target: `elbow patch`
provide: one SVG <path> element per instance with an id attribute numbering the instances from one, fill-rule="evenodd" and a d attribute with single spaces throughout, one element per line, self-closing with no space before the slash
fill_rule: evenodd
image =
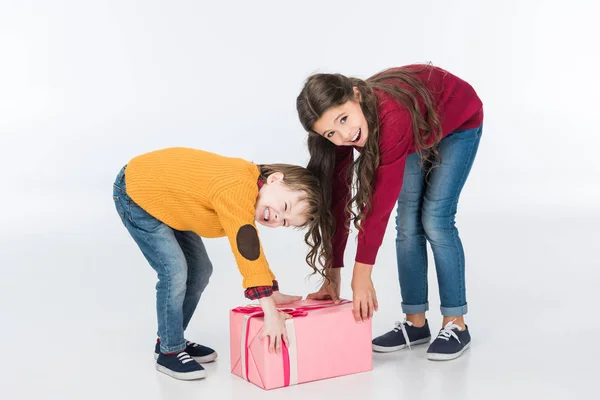
<path id="1" fill-rule="evenodd" d="M 238 231 L 236 238 L 237 249 L 242 256 L 248 260 L 253 261 L 258 259 L 260 255 L 260 244 L 257 231 L 254 226 L 248 224 L 241 227 Z"/>

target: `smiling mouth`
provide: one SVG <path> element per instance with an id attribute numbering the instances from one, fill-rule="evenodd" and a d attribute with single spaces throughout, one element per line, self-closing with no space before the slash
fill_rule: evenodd
<path id="1" fill-rule="evenodd" d="M 270 211 L 268 207 L 266 207 L 264 211 L 263 218 L 264 221 L 268 222 L 270 217 Z"/>
<path id="2" fill-rule="evenodd" d="M 356 143 L 360 140 L 361 136 L 361 129 L 359 128 L 358 132 L 356 134 L 352 139 L 351 141 L 352 143 Z"/>

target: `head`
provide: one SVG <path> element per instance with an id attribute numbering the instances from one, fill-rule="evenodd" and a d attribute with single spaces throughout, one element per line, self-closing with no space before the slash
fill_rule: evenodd
<path id="1" fill-rule="evenodd" d="M 255 207 L 255 220 L 262 225 L 269 227 L 304 227 L 317 209 L 320 195 L 315 178 L 310 175 L 306 169 L 298 166 L 277 164 L 260 166 L 262 186 L 260 189 Z"/>
<path id="2" fill-rule="evenodd" d="M 379 122 L 377 113 L 378 99 L 372 87 L 366 82 L 360 79 L 347 77 L 340 74 L 316 74 L 309 77 L 297 99 L 297 110 L 301 124 L 308 133 L 308 148 L 311 157 L 307 168 L 319 177 L 323 188 L 331 188 L 331 180 L 335 164 L 335 146 L 351 146 L 362 148 L 362 155 L 354 162 L 354 168 L 350 168 L 348 179 L 350 184 L 355 169 L 357 170 L 359 189 L 356 194 L 347 204 L 347 212 L 355 221 L 355 226 L 360 229 L 359 223 L 364 211 L 368 206 L 374 172 L 379 164 L 379 151 L 378 142 Z M 324 192 L 324 207 L 331 209 L 331 192 Z M 329 215 L 330 220 L 326 225 L 334 225 L 333 216 Z M 353 210 L 352 203 L 357 203 L 358 214 Z"/>
<path id="3" fill-rule="evenodd" d="M 346 77 L 340 74 L 316 74 L 309 77 L 302 91 L 297 99 L 297 109 L 301 123 L 307 132 L 321 137 L 337 146 L 347 146 L 366 147 L 370 133 L 376 131 L 377 119 L 377 99 L 370 87 L 362 80 Z"/>
<path id="4" fill-rule="evenodd" d="M 378 99 L 376 92 L 384 92 L 391 95 L 398 103 L 407 108 L 412 118 L 412 128 L 416 146 L 421 156 L 426 159 L 438 155 L 435 147 L 441 138 L 441 127 L 432 97 L 419 74 L 431 67 L 425 66 L 420 71 L 401 68 L 386 70 L 365 80 L 349 77 L 339 74 L 315 74 L 309 77 L 297 98 L 297 111 L 301 123 L 308 134 L 308 147 L 310 158 L 307 168 L 320 179 L 322 188 L 331 188 L 336 156 L 335 146 L 352 146 L 361 148 L 361 153 L 349 170 L 348 183 L 351 184 L 356 170 L 356 194 L 347 201 L 346 208 L 347 213 L 354 221 L 355 227 L 360 230 L 361 224 L 368 212 L 375 172 L 379 165 L 380 155 L 378 140 L 379 136 Z M 323 190 L 323 206 L 326 211 L 331 209 L 331 191 Z M 331 214 L 323 216 L 331 220 L 322 222 L 325 227 L 332 226 L 331 231 L 323 237 L 331 237 L 336 224 Z M 426 109 L 424 114 L 419 108 L 421 99 Z M 329 247 L 328 243 L 324 242 L 323 247 Z M 356 204 L 356 213 L 352 205 Z"/>
<path id="5" fill-rule="evenodd" d="M 305 236 L 305 242 L 311 247 L 306 259 L 310 267 L 316 272 L 322 273 L 317 265 L 324 256 L 320 245 L 322 241 L 321 237 L 322 215 L 322 193 L 319 181 L 308 169 L 299 166 L 286 164 L 259 164 L 261 185 L 255 207 L 255 219 L 259 224 L 269 227 L 291 227 L 308 230 Z"/>

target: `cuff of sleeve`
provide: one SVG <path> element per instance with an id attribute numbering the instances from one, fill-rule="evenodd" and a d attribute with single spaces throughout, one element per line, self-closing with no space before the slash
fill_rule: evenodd
<path id="1" fill-rule="evenodd" d="M 246 289 L 244 294 L 246 298 L 250 299 L 251 300 L 256 300 L 264 297 L 268 297 L 272 295 L 273 294 L 273 290 L 271 286 L 261 286 L 257 287 L 254 287 Z"/>
<path id="2" fill-rule="evenodd" d="M 357 262 L 363 263 L 365 264 L 374 265 L 376 260 L 377 254 L 380 246 L 366 245 L 361 245 L 359 244 L 356 255 L 355 260 Z"/>
<path id="3" fill-rule="evenodd" d="M 341 256 L 334 256 L 333 258 L 333 262 L 331 266 L 331 268 L 342 268 L 344 267 L 344 263 L 343 252 Z"/>
<path id="4" fill-rule="evenodd" d="M 263 297 L 269 297 L 275 292 L 279 291 L 279 288 L 277 280 L 273 280 L 273 286 L 262 286 L 247 288 L 244 293 L 245 297 L 251 300 L 255 300 L 259 299 Z"/>

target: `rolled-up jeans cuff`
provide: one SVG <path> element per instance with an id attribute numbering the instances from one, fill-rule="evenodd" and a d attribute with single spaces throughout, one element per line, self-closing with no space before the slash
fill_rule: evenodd
<path id="1" fill-rule="evenodd" d="M 429 304 L 428 302 L 423 304 L 417 305 L 410 305 L 403 303 L 402 304 L 402 309 L 403 313 L 408 314 L 418 314 L 423 313 L 429 310 Z"/>
<path id="2" fill-rule="evenodd" d="M 187 346 L 185 342 L 181 344 L 176 346 L 172 346 L 168 347 L 163 345 L 163 343 L 160 344 L 160 351 L 164 354 L 168 354 L 177 353 L 184 350 Z"/>
<path id="3" fill-rule="evenodd" d="M 441 311 L 441 313 L 444 317 L 461 316 L 467 314 L 468 310 L 468 307 L 466 303 L 465 305 L 457 307 L 440 307 Z"/>

